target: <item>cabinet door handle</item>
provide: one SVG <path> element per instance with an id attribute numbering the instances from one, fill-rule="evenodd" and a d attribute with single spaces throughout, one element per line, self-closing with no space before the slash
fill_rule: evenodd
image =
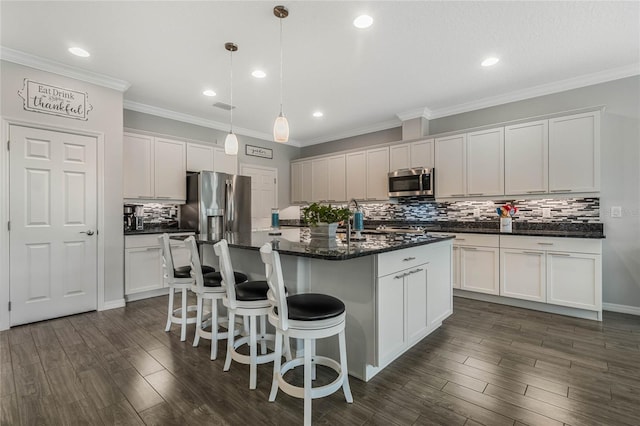
<path id="1" fill-rule="evenodd" d="M 464 250 L 468 250 L 472 251 L 479 250 L 475 247 L 464 247 Z"/>
<path id="2" fill-rule="evenodd" d="M 571 190 L 569 189 L 559 189 L 555 190 L 550 190 L 550 192 L 571 192 Z"/>
<path id="3" fill-rule="evenodd" d="M 421 268 L 418 268 L 410 272 L 413 273 L 418 273 L 423 271 L 425 269 Z"/>
<path id="4" fill-rule="evenodd" d="M 149 247 L 144 250 L 148 251 L 155 251 L 160 249 L 160 247 Z"/>
<path id="5" fill-rule="evenodd" d="M 465 194 L 451 194 L 452 197 L 460 197 L 465 196 Z"/>
<path id="6" fill-rule="evenodd" d="M 455 237 L 455 240 L 458 241 L 466 241 L 464 240 L 466 239 L 462 238 Z"/>
<path id="7" fill-rule="evenodd" d="M 554 256 L 569 257 L 571 257 L 571 255 L 567 253 L 558 253 L 552 252 L 554 253 L 548 253 Z"/>
<path id="8" fill-rule="evenodd" d="M 169 199 L 172 197 L 166 196 L 157 196 L 154 198 L 161 199 Z"/>
<path id="9" fill-rule="evenodd" d="M 532 194 L 539 193 L 544 193 L 547 191 L 543 190 L 537 190 L 533 191 L 527 191 L 526 193 Z"/>
<path id="10" fill-rule="evenodd" d="M 523 251 L 523 254 L 537 255 L 541 255 L 545 252 L 528 251 Z"/>
<path id="11" fill-rule="evenodd" d="M 470 193 L 467 195 L 474 196 L 480 196 L 485 194 L 483 193 Z"/>
<path id="12" fill-rule="evenodd" d="M 407 275 L 409 275 L 405 273 L 403 274 L 402 274 L 394 276 L 394 279 L 401 279 L 405 277 Z"/>
<path id="13" fill-rule="evenodd" d="M 537 244 L 540 245 L 551 246 L 555 243 L 545 242 L 538 242 Z"/>
<path id="14" fill-rule="evenodd" d="M 414 257 L 406 257 L 408 258 L 404 258 L 403 261 L 411 261 L 417 259 Z"/>

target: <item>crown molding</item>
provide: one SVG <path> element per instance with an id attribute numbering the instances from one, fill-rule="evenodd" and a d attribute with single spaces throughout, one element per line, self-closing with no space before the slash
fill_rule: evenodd
<path id="1" fill-rule="evenodd" d="M 304 141 L 303 146 L 308 146 L 337 140 L 365 134 L 397 127 L 399 127 L 403 124 L 397 119 L 393 119 L 387 121 L 378 123 L 371 125 L 332 134 Z"/>
<path id="2" fill-rule="evenodd" d="M 125 92 L 131 85 L 129 82 L 90 71 L 84 70 L 61 63 L 2 46 L 0 46 L 0 59 L 10 62 L 40 70 L 60 75 L 122 92 Z"/>
<path id="3" fill-rule="evenodd" d="M 229 127 L 228 123 L 223 123 L 198 117 L 191 115 L 149 105 L 127 100 L 124 100 L 123 107 L 125 109 L 169 119 L 223 131 L 227 132 Z M 278 144 L 272 141 L 272 135 L 259 132 L 249 129 L 234 126 L 234 134 L 241 135 L 272 142 Z M 297 147 L 301 147 L 301 144 L 297 141 L 290 139 L 286 144 Z"/>
<path id="4" fill-rule="evenodd" d="M 551 83 L 539 85 L 505 94 L 482 99 L 439 109 L 433 110 L 431 119 L 439 118 L 472 111 L 537 97 L 561 92 L 611 81 L 633 76 L 640 74 L 640 63 L 636 63 L 627 66 L 590 74 L 580 76 Z"/>
<path id="5" fill-rule="evenodd" d="M 418 108 L 410 110 L 403 112 L 397 113 L 396 116 L 403 122 L 411 119 L 420 118 L 424 118 L 428 120 L 432 118 L 433 113 L 427 106 L 422 108 Z"/>

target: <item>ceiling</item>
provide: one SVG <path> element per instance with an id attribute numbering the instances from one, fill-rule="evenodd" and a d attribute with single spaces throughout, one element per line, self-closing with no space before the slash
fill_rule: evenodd
<path id="1" fill-rule="evenodd" d="M 233 58 L 234 131 L 239 134 L 270 139 L 274 120 L 279 111 L 279 21 L 271 11 L 277 3 L 287 6 L 291 15 L 283 20 L 284 112 L 290 123 L 292 144 L 303 146 L 398 126 L 402 119 L 420 117 L 432 118 L 595 83 L 640 74 L 640 1 L 551 2 L 329 1 L 216 1 L 40 2 L 3 0 L 0 5 L 3 59 L 7 52 L 24 53 L 80 70 L 97 73 L 130 83 L 124 95 L 126 108 L 172 117 L 228 131 L 229 112 L 212 106 L 216 102 L 230 103 L 230 57 L 223 44 L 231 40 L 240 46 Z M 352 20 L 363 12 L 374 17 L 374 26 L 363 30 L 353 27 Z M 91 52 L 90 58 L 77 58 L 66 51 L 74 44 Z M 497 65 L 486 69 L 479 65 L 485 57 L 495 55 L 501 59 Z M 267 72 L 267 78 L 257 79 L 250 75 L 257 67 Z M 215 98 L 201 95 L 204 89 L 216 90 Z M 322 119 L 311 116 L 316 109 L 324 112 Z"/>

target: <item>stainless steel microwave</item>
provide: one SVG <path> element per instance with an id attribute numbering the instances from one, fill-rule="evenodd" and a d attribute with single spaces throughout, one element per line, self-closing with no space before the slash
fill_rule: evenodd
<path id="1" fill-rule="evenodd" d="M 433 168 L 410 168 L 408 169 L 401 169 L 388 173 L 388 197 L 411 197 L 434 198 L 434 172 Z"/>

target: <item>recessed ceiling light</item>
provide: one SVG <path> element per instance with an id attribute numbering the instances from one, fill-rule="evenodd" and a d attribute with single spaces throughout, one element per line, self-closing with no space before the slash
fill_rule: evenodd
<path id="1" fill-rule="evenodd" d="M 264 71 L 260 70 L 255 70 L 252 72 L 252 76 L 256 78 L 264 78 L 266 77 L 266 73 Z"/>
<path id="2" fill-rule="evenodd" d="M 212 90 L 208 89 L 210 90 L 207 90 L 203 91 L 203 95 L 211 97 L 216 96 L 216 92 Z"/>
<path id="3" fill-rule="evenodd" d="M 353 25 L 358 28 L 360 29 L 364 29 L 370 27 L 373 23 L 373 19 L 371 16 L 367 15 L 360 15 L 353 21 Z"/>
<path id="4" fill-rule="evenodd" d="M 312 114 L 314 116 L 312 117 L 320 118 L 318 117 L 323 117 L 323 112 L 319 111 L 317 111 Z"/>
<path id="5" fill-rule="evenodd" d="M 77 56 L 82 57 L 89 57 L 90 55 L 90 53 L 83 49 L 79 47 L 72 47 L 68 49 L 69 52 Z"/>
<path id="6" fill-rule="evenodd" d="M 496 57 L 489 57 L 485 59 L 481 64 L 483 67 L 487 67 L 492 66 L 496 64 L 500 61 L 500 59 Z"/>

